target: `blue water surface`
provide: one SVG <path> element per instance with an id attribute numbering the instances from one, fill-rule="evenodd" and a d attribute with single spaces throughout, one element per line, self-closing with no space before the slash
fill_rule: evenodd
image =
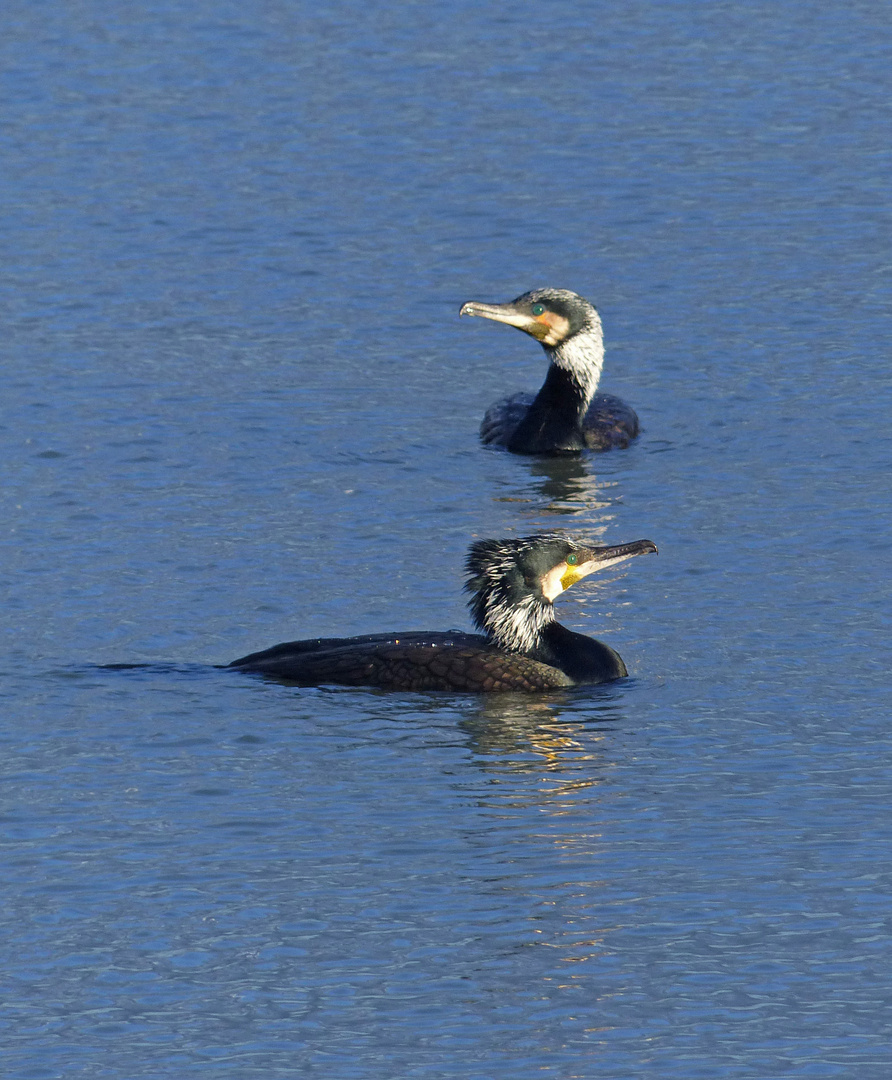
<path id="1" fill-rule="evenodd" d="M 890 425 L 892 28 L 877 3 L 677 3 L 355 4 L 10 0 L 0 18 L 0 166 L 2 357 L 0 487 L 1 1071 L 8 1078 L 462 1080 L 691 1080 L 886 1079 L 892 1068 L 892 751 L 889 718 Z M 559 601 L 562 620 L 617 647 L 632 673 L 623 683 L 547 695 L 482 697 L 283 687 L 214 666 L 292 637 L 469 626 L 461 589 L 463 556 L 472 538 L 522 535 L 554 527 L 611 543 L 651 537 L 661 553 L 608 572 Z M 526 459 L 479 447 L 476 430 L 485 407 L 503 392 L 537 387 L 545 366 L 537 344 L 507 328 L 456 316 L 464 300 L 500 301 L 542 284 L 574 289 L 598 303 L 608 344 L 603 386 L 637 408 L 645 431 L 629 451 L 565 460 Z"/>

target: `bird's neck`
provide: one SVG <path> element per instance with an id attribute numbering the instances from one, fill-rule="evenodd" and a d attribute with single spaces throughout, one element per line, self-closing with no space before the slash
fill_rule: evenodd
<path id="1" fill-rule="evenodd" d="M 505 651 L 532 654 L 540 645 L 544 631 L 554 620 L 554 610 L 552 604 L 528 593 L 512 603 L 494 603 L 485 607 L 483 618 L 479 624 L 492 644 Z"/>
<path id="2" fill-rule="evenodd" d="M 621 657 L 606 644 L 568 629 L 555 621 L 554 610 L 551 604 L 530 594 L 517 603 L 497 605 L 487 610 L 482 626 L 491 645 L 504 651 L 520 653 L 562 671 L 576 683 L 589 684 L 612 680 L 627 676 L 627 670 Z"/>
<path id="3" fill-rule="evenodd" d="M 537 646 L 530 654 L 534 659 L 560 669 L 575 682 L 582 684 L 599 682 L 625 677 L 628 673 L 622 658 L 612 649 L 600 641 L 572 631 L 552 620 L 541 632 Z"/>
<path id="4" fill-rule="evenodd" d="M 530 453 L 558 450 L 576 451 L 586 447 L 582 424 L 599 382 L 604 356 L 603 346 L 599 335 L 581 333 L 575 335 L 554 349 L 546 349 L 550 362 L 545 381 L 528 411 L 509 441 L 507 449 Z"/>
<path id="5" fill-rule="evenodd" d="M 596 391 L 598 386 L 604 362 L 604 350 L 602 334 L 599 327 L 587 329 L 577 332 L 553 349 L 545 349 L 553 366 L 571 375 L 584 398 L 583 415 Z"/>

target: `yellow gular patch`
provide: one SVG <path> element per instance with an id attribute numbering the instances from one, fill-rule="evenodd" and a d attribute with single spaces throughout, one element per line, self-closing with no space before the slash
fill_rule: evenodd
<path id="1" fill-rule="evenodd" d="M 578 581 L 588 576 L 600 567 L 594 559 L 580 565 L 570 566 L 567 562 L 563 562 L 548 572 L 542 579 L 542 588 L 543 594 L 548 600 L 553 602 L 556 598 Z"/>
<path id="2" fill-rule="evenodd" d="M 565 573 L 560 577 L 560 582 L 564 592 L 586 575 L 580 572 L 579 567 L 571 567 L 564 563 Z"/>

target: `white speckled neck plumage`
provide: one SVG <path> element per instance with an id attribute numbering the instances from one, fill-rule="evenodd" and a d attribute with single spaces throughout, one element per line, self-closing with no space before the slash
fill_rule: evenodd
<path id="1" fill-rule="evenodd" d="M 553 364 L 569 373 L 580 387 L 585 397 L 586 408 L 597 390 L 604 362 L 603 334 L 600 319 L 593 308 L 586 325 L 582 330 L 578 331 L 554 348 L 545 348 Z"/>
<path id="2" fill-rule="evenodd" d="M 541 633 L 555 618 L 553 604 L 533 595 L 527 595 L 516 605 L 508 606 L 499 603 L 499 597 L 491 596 L 493 603 L 485 603 L 481 627 L 494 642 L 506 650 L 524 653 L 532 652 L 539 643 Z"/>
<path id="3" fill-rule="evenodd" d="M 555 618 L 553 605 L 540 590 L 517 596 L 516 585 L 518 559 L 538 543 L 565 540 L 562 533 L 549 533 L 500 543 L 484 542 L 471 549 L 468 568 L 472 575 L 466 587 L 473 595 L 470 605 L 475 623 L 497 646 L 508 651 L 529 653 L 539 645 L 542 632 Z"/>

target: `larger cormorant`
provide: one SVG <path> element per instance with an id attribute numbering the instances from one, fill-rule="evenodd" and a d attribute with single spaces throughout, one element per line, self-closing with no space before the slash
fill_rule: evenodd
<path id="1" fill-rule="evenodd" d="M 466 563 L 469 605 L 475 625 L 482 633 L 416 631 L 345 638 L 319 638 L 285 643 L 235 660 L 228 666 L 259 673 L 300 685 L 336 684 L 397 690 L 532 691 L 606 682 L 628 675 L 621 657 L 607 645 L 561 626 L 555 619 L 553 600 L 573 584 L 595 571 L 640 554 L 658 551 L 649 539 L 613 546 L 601 546 L 553 532 L 520 539 L 482 540 L 471 545 Z"/>
<path id="2" fill-rule="evenodd" d="M 505 304 L 464 303 L 459 315 L 477 316 L 512 325 L 540 341 L 550 361 L 544 384 L 536 395 L 520 392 L 489 406 L 479 431 L 483 442 L 503 446 L 512 452 L 526 454 L 561 454 L 589 448 L 600 451 L 627 447 L 640 429 L 636 413 L 617 397 L 596 393 L 604 360 L 602 325 L 597 310 L 586 299 L 568 290 L 547 288 L 532 290 Z"/>

